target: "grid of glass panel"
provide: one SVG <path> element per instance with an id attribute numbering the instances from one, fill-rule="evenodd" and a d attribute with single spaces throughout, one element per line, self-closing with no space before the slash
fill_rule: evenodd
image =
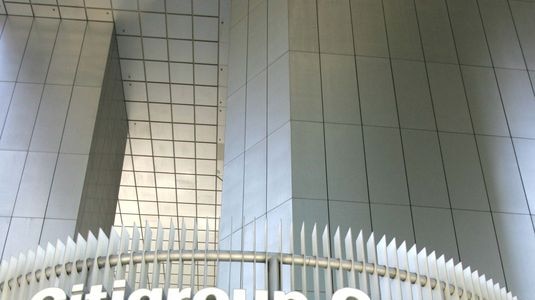
<path id="1" fill-rule="evenodd" d="M 172 221 L 177 227 L 182 221 L 191 229 L 196 219 L 203 239 L 208 233 L 209 248 L 215 248 L 218 240 L 217 234 L 220 211 L 221 163 L 223 136 L 223 108 L 219 100 L 219 46 L 220 4 L 218 0 L 4 0 L 0 2 L 0 13 L 44 17 L 106 21 L 115 21 L 128 119 L 129 131 L 118 203 L 115 225 L 131 228 L 136 224 L 143 232 L 145 224 L 155 228 L 159 221 L 166 228 Z M 207 272 L 209 285 L 215 281 L 215 265 L 211 264 L 210 270 L 197 270 L 196 282 L 200 284 Z M 193 234 L 188 232 L 186 246 L 191 248 Z M 184 282 L 188 282 L 190 271 L 186 268 Z"/>

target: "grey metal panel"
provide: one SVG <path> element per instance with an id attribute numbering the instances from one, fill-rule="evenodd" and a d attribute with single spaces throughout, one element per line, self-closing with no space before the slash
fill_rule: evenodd
<path id="1" fill-rule="evenodd" d="M 515 30 L 513 20 L 509 9 L 508 2 L 502 1 L 479 1 L 479 5 L 484 26 L 494 67 L 522 69 L 525 67 L 522 54 Z"/>
<path id="2" fill-rule="evenodd" d="M 535 157 L 535 141 L 528 139 L 514 139 L 513 141 L 515 148 L 523 184 L 531 214 L 533 214 L 535 210 L 535 185 L 531 184 L 535 181 L 535 160 L 532 158 Z"/>
<path id="3" fill-rule="evenodd" d="M 274 63 L 278 58 L 289 50 L 288 31 L 288 2 L 285 0 L 273 0 L 268 3 L 268 43 L 267 47 L 268 59 L 268 65 Z"/>
<path id="4" fill-rule="evenodd" d="M 347 125 L 341 124 L 326 124 L 325 129 L 326 159 L 328 190 L 328 196 L 329 200 L 338 200 L 368 202 L 368 192 L 363 143 L 362 130 L 360 126 Z M 339 220 L 344 220 L 344 218 L 340 218 Z"/>
<path id="5" fill-rule="evenodd" d="M 28 247 L 28 245 L 37 245 L 39 239 L 40 231 L 35 228 L 41 228 L 44 219 L 38 218 L 12 218 L 11 221 L 8 234 L 6 240 L 3 253 L 3 257 L 8 258 L 12 256 L 18 256 L 21 249 L 24 249 Z"/>
<path id="6" fill-rule="evenodd" d="M 60 154 L 55 171 L 49 200 L 47 204 L 46 218 L 62 218 L 77 219 L 80 201 L 73 201 L 73 199 L 80 199 L 82 195 L 82 191 L 84 183 L 84 176 L 87 167 L 88 155 L 70 154 Z"/>
<path id="7" fill-rule="evenodd" d="M 411 219 L 412 218 L 411 207 L 403 205 L 391 205 L 375 204 L 371 203 L 371 215 L 373 232 L 379 236 L 387 235 L 389 240 L 392 237 L 396 237 L 407 242 L 407 243 L 411 244 L 415 242 L 414 237 L 414 230 Z"/>
<path id="8" fill-rule="evenodd" d="M 431 62 L 457 63 L 457 56 L 451 29 L 450 24 L 449 16 L 446 3 L 442 0 L 425 1 L 417 0 L 416 3 L 416 10 L 419 21 L 419 25 L 426 61 Z"/>
<path id="9" fill-rule="evenodd" d="M 229 97 L 227 107 L 227 118 L 234 120 L 228 124 L 225 129 L 226 130 L 225 135 L 227 140 L 232 141 L 232 143 L 225 143 L 225 162 L 228 162 L 244 151 L 245 147 L 245 128 L 246 122 L 245 117 L 246 109 L 246 88 L 242 87 L 234 94 Z M 174 115 L 176 119 L 176 114 L 174 114 Z"/>
<path id="10" fill-rule="evenodd" d="M 390 54 L 392 58 L 416 60 L 422 60 L 423 56 L 418 23 L 415 7 L 415 2 L 410 0 L 387 0 L 382 3 L 384 3 L 384 7 Z"/>
<path id="11" fill-rule="evenodd" d="M 229 63 L 228 84 L 228 95 L 231 95 L 245 84 L 247 77 L 247 18 L 245 18 L 235 26 L 231 28 L 230 33 Z"/>
<path id="12" fill-rule="evenodd" d="M 402 138 L 409 189 L 410 200 L 411 204 L 415 205 L 437 207 L 450 207 L 449 196 L 445 180 L 442 157 L 437 133 L 433 132 L 412 130 L 402 130 Z"/>
<path id="13" fill-rule="evenodd" d="M 9 226 L 11 220 L 10 217 L 0 217 L 0 249 L 3 249 L 0 251 L 0 255 L 2 255 L 4 250 L 4 247 L 8 232 Z"/>
<path id="14" fill-rule="evenodd" d="M 0 40 L 0 65 L 2 65 L 2 69 L 0 72 L 0 80 L 5 81 L 15 81 L 17 77 L 23 57 L 28 37 L 30 33 L 32 22 L 32 20 L 28 18 L 16 17 L 10 17 L 6 22 L 2 33 L 2 37 Z"/>
<path id="15" fill-rule="evenodd" d="M 83 38 L 87 23 L 80 21 L 63 20 L 59 26 L 57 37 L 49 68 L 46 82 L 49 84 L 73 84 L 82 45 Z"/>
<path id="16" fill-rule="evenodd" d="M 390 63 L 388 59 L 368 57 L 357 57 L 357 67 L 359 88 L 362 113 L 362 124 L 368 125 L 399 127 L 397 109 L 392 78 L 392 71 L 390 67 Z"/>
<path id="17" fill-rule="evenodd" d="M 12 151 L 0 150 L 0 162 L 3 167 L 2 171 L 0 173 L 0 195 L 3 200 L 0 203 L 0 215 L 8 217 L 11 216 L 17 195 L 18 189 L 18 184 L 21 178 L 26 158 L 26 152 L 18 151 Z"/>
<path id="18" fill-rule="evenodd" d="M 535 283 L 533 278 L 522 278 L 522 271 L 535 265 L 535 258 L 532 254 L 525 257 L 521 253 L 533 253 L 535 250 L 535 236 L 529 215 L 523 215 L 494 213 L 497 237 L 504 266 L 504 270 L 508 285 L 511 289 L 515 289 L 515 293 L 522 298 L 530 297 L 531 293 L 531 288 Z"/>
<path id="19" fill-rule="evenodd" d="M 265 69 L 267 65 L 267 1 L 262 1 L 259 5 L 252 9 L 249 16 L 247 47 L 247 80 L 251 79 L 261 71 Z"/>
<path id="20" fill-rule="evenodd" d="M 528 70 L 535 70 L 535 41 L 531 38 L 535 33 L 535 3 L 531 2 L 517 1 L 511 1 L 510 5 L 520 43 L 526 64 Z"/>
<path id="21" fill-rule="evenodd" d="M 427 63 L 431 94 L 434 106 L 436 119 L 438 129 L 439 131 L 473 133 L 470 115 L 464 89 L 463 81 L 459 66 L 447 64 Z"/>
<path id="22" fill-rule="evenodd" d="M 283 126 L 268 137 L 267 164 L 268 171 L 267 180 L 267 207 L 268 211 L 276 207 L 291 198 L 292 188 L 291 145 L 291 132 L 290 121 Z"/>
<path id="23" fill-rule="evenodd" d="M 317 2 L 320 51 L 321 53 L 338 54 L 345 54 L 352 55 L 354 52 L 354 48 L 352 36 L 351 11 L 349 5 L 349 1 L 338 1 L 318 0 Z"/>
<path id="24" fill-rule="evenodd" d="M 113 24 L 102 22 L 90 22 L 87 26 L 76 73 L 75 85 L 96 86 L 101 86 L 104 80 L 104 76 L 111 40 L 113 29 Z"/>
<path id="25" fill-rule="evenodd" d="M 36 19 L 33 23 L 32 27 L 24 55 L 20 71 L 19 72 L 18 81 L 22 82 L 37 83 L 44 83 L 46 78 L 57 34 L 60 21 L 52 19 Z"/>
<path id="26" fill-rule="evenodd" d="M 507 138 L 486 136 L 477 136 L 477 139 L 484 173 L 484 177 L 487 184 L 487 188 L 491 209 L 496 212 L 527 213 L 528 209 L 519 171 L 511 139 Z"/>
<path id="27" fill-rule="evenodd" d="M 30 147 L 30 151 L 37 151 L 58 152 L 60 147 L 61 140 L 63 133 L 68 108 L 71 98 L 72 86 L 52 85 L 46 85 L 44 89 L 36 121 L 35 128 L 33 132 Z"/>
<path id="28" fill-rule="evenodd" d="M 14 91 L 12 100 L 5 123 L 0 141 L 0 149 L 27 150 L 29 146 L 39 105 L 41 98 L 41 94 L 43 90 L 43 85 L 39 84 L 17 83 Z"/>
<path id="29" fill-rule="evenodd" d="M 512 136 L 516 137 L 535 138 L 535 118 L 533 118 L 533 111 L 535 111 L 535 98 L 534 91 L 530 86 L 530 78 L 527 71 L 519 70 L 513 70 L 497 69 L 496 72 L 498 84 L 502 95 L 502 99 L 510 130 Z"/>
<path id="30" fill-rule="evenodd" d="M 414 228 L 417 244 L 436 251 L 440 255 L 445 255 L 458 261 L 459 261 L 458 252 L 458 247 L 455 232 L 455 227 L 451 210 L 439 208 L 421 207 L 413 207 L 412 210 L 413 214 Z"/>
<path id="31" fill-rule="evenodd" d="M 53 244 L 57 242 L 58 238 L 63 239 L 67 237 L 74 236 L 74 229 L 76 224 L 76 220 L 52 219 L 45 219 L 43 225 L 42 231 L 39 242 L 41 246 L 46 246 L 47 242 Z"/>
<path id="32" fill-rule="evenodd" d="M 451 23 L 451 27 L 453 31 L 460 63 L 466 65 L 491 66 L 490 56 L 482 23 L 477 0 L 447 0 Z"/>
<path id="33" fill-rule="evenodd" d="M 0 82 L 0 125 L 0 132 L 3 132 L 3 129 L 8 112 L 10 104 L 11 104 L 13 92 L 15 84 L 14 82 Z"/>
<path id="34" fill-rule="evenodd" d="M 266 138 L 267 134 L 267 71 L 264 70 L 250 81 L 248 84 L 246 99 L 246 110 L 245 115 L 247 116 L 245 122 L 245 148 L 248 149 L 262 140 Z M 227 107 L 227 115 L 228 113 L 228 105 Z"/>
<path id="35" fill-rule="evenodd" d="M 426 71 L 424 63 L 415 61 L 401 60 L 393 60 L 392 65 L 398 110 L 398 115 L 400 122 L 401 128 L 422 129 L 428 129 L 433 130 L 436 128 L 432 103 L 430 97 Z"/>
<path id="36" fill-rule="evenodd" d="M 389 56 L 388 42 L 387 40 L 382 2 L 371 0 L 351 0 L 350 3 L 351 7 L 354 39 L 356 52 L 356 55 L 387 57 Z"/>
<path id="37" fill-rule="evenodd" d="M 226 200 L 222 206 L 222 214 L 226 218 L 220 227 L 220 236 L 226 236 L 230 234 L 240 227 L 242 224 L 244 185 L 244 155 L 240 154 L 224 166 L 227 173 L 226 179 L 224 185 L 224 189 L 223 196 Z"/>
<path id="38" fill-rule="evenodd" d="M 99 103 L 100 102 L 101 88 L 97 87 L 89 87 L 75 86 L 73 90 L 66 121 L 61 144 L 60 152 L 63 153 L 89 154 Z"/>
<path id="39" fill-rule="evenodd" d="M 497 84 L 496 78 L 492 69 L 483 67 L 478 67 L 462 66 L 462 72 L 471 116 L 475 134 L 484 134 L 506 136 L 510 135 L 501 99 L 500 91 Z"/>
<path id="40" fill-rule="evenodd" d="M 354 57 L 345 55 L 321 54 L 321 73 L 323 97 L 324 122 L 344 123 L 353 124 L 360 124 L 360 111 L 358 89 L 356 74 Z"/>
<path id="41" fill-rule="evenodd" d="M 16 203 L 13 213 L 14 216 L 23 217 L 32 217 L 43 218 L 45 215 L 46 208 L 50 192 L 57 159 L 57 153 L 29 152 L 27 157 L 23 175 L 21 181 Z"/>
<path id="42" fill-rule="evenodd" d="M 320 57 L 317 53 L 295 52 L 290 52 L 290 91 L 291 119 L 301 121 L 323 121 L 322 85 L 320 67 Z"/>
<path id="43" fill-rule="evenodd" d="M 267 106 L 268 110 L 268 134 L 272 134 L 276 130 L 290 120 L 291 113 L 290 110 L 290 95 L 289 54 L 285 54 L 268 67 L 268 77 L 267 82 L 268 102 Z"/>
<path id="44" fill-rule="evenodd" d="M 367 174 L 369 185 L 370 203 L 409 204 L 407 181 L 405 173 L 405 167 L 399 129 L 375 127 L 364 127 L 364 143 L 366 154 L 367 170 Z"/>
<path id="45" fill-rule="evenodd" d="M 487 193 L 475 137 L 470 135 L 451 133 L 439 133 L 444 162 L 444 166 L 452 208 L 482 210 L 486 211 L 490 210 Z"/>
<path id="46" fill-rule="evenodd" d="M 250 148 L 245 153 L 244 180 L 244 201 L 243 205 L 244 223 L 248 224 L 254 219 L 259 217 L 265 215 L 266 211 L 267 201 L 266 197 L 267 167 L 266 159 L 267 157 L 267 141 L 263 140 Z"/>
<path id="47" fill-rule="evenodd" d="M 293 51 L 300 51 L 319 52 L 319 35 L 316 5 L 310 5 L 310 1 L 304 0 L 297 0 L 295 1 L 289 1 L 288 4 L 289 22 L 288 26 L 289 42 L 289 48 Z M 264 0 L 260 3 L 268 2 Z"/>
<path id="48" fill-rule="evenodd" d="M 292 176 L 290 180 L 292 181 L 292 198 L 318 199 L 327 199 L 327 177 L 325 157 L 325 134 L 322 124 L 314 122 L 309 122 L 291 121 L 291 160 Z"/>

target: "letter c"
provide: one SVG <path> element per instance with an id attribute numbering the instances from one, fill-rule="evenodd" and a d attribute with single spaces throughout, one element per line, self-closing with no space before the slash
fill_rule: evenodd
<path id="1" fill-rule="evenodd" d="M 220 289 L 216 288 L 204 288 L 199 291 L 194 295 L 193 300 L 207 300 L 208 297 L 211 296 L 215 297 L 216 300 L 229 300 L 229 296 L 226 293 L 226 292 Z"/>
<path id="2" fill-rule="evenodd" d="M 56 288 L 47 288 L 40 291 L 31 298 L 31 300 L 67 300 L 67 298 L 66 294 L 62 289 Z"/>
<path id="3" fill-rule="evenodd" d="M 332 300 L 346 300 L 350 298 L 352 298 L 358 300 L 370 300 L 370 298 L 367 294 L 360 290 L 352 288 L 343 288 L 338 290 L 337 290 L 332 297 Z"/>

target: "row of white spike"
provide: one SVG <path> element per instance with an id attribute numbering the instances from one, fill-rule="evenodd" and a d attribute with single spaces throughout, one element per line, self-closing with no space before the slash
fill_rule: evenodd
<path id="1" fill-rule="evenodd" d="M 349 229 L 342 243 L 340 229 L 335 232 L 333 242 L 333 257 L 331 257 L 331 241 L 328 227 L 324 228 L 321 238 L 322 258 L 319 257 L 320 245 L 315 225 L 308 240 L 303 223 L 296 241 L 290 229 L 290 253 L 282 253 L 283 236 L 281 224 L 279 228 L 279 253 L 267 253 L 267 249 L 253 249 L 253 253 L 244 251 L 243 244 L 239 251 L 234 251 L 224 259 L 240 265 L 240 275 L 232 274 L 229 267 L 228 287 L 230 295 L 230 280 L 239 278 L 239 287 L 244 288 L 244 280 L 252 280 L 243 276 L 243 266 L 246 261 L 265 265 L 264 278 L 269 278 L 267 263 L 269 258 L 277 257 L 281 269 L 290 267 L 290 274 L 281 273 L 279 282 L 289 282 L 292 290 L 311 291 L 315 300 L 329 299 L 333 292 L 333 281 L 337 290 L 346 283 L 348 287 L 358 288 L 369 294 L 372 299 L 460 299 L 517 300 L 510 292 L 475 272 L 441 256 L 437 258 L 434 251 L 428 255 L 425 248 L 418 252 L 415 245 L 408 250 L 404 241 L 399 247 L 394 239 L 388 244 L 384 235 L 377 244 L 372 233 L 366 242 L 361 231 L 355 241 Z M 205 235 L 204 246 L 199 250 L 199 230 L 196 222 L 193 229 L 193 244 L 186 250 L 186 227 L 184 223 L 178 231 L 172 223 L 167 231 L 168 246 L 164 248 L 164 230 L 160 223 L 153 240 L 153 230 L 146 225 L 142 241 L 139 229 L 135 227 L 131 236 L 124 227 L 119 235 L 113 227 L 109 239 L 101 229 L 97 238 L 89 232 L 87 240 L 79 235 L 75 243 L 69 236 L 65 244 L 58 240 L 55 247 L 48 243 L 46 250 L 39 246 L 36 251 L 28 251 L 1 263 L 0 268 L 0 300 L 21 300 L 28 299 L 39 290 L 52 286 L 61 288 L 68 292 L 74 284 L 96 285 L 101 283 L 107 291 L 113 291 L 113 280 L 126 279 L 133 288 L 160 287 L 167 289 L 172 286 L 196 288 L 195 278 L 202 278 L 202 286 L 207 287 L 207 272 L 199 276 L 194 275 L 196 268 L 192 267 L 188 283 L 183 282 L 185 262 L 197 257 L 196 262 L 202 264 L 206 271 L 209 261 L 222 262 L 220 251 L 208 251 L 208 234 Z M 155 264 L 156 256 L 144 255 L 155 251 L 166 252 L 166 256 Z M 178 267 L 178 282 L 172 282 L 171 267 Z M 312 289 L 308 288 L 307 276 L 311 272 L 313 280 Z M 252 237 L 242 237 L 242 241 L 248 239 L 257 240 L 256 224 Z M 312 256 L 308 256 L 306 245 L 312 243 Z M 320 285 L 320 269 L 326 269 L 322 272 L 324 285 Z M 294 245 L 300 245 L 300 253 L 294 253 Z M 118 256 L 122 258 L 126 255 L 131 259 L 111 259 Z M 142 258 L 139 263 L 134 260 L 135 255 Z M 262 234 L 267 237 L 267 227 Z M 186 253 L 190 254 L 187 259 L 183 259 Z M 175 249 L 175 240 L 179 246 Z"/>

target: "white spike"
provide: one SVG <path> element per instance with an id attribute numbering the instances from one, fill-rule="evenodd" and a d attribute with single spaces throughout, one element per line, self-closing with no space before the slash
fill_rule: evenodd
<path id="1" fill-rule="evenodd" d="M 313 273 L 314 287 L 314 299 L 316 300 L 320 300 L 320 295 L 319 274 L 319 268 L 317 264 L 314 267 Z M 317 225 L 315 224 L 314 224 L 312 232 L 312 255 L 317 257 L 319 256 L 318 249 L 317 229 Z"/>
<path id="2" fill-rule="evenodd" d="M 170 226 L 170 228 L 168 232 L 168 253 L 166 262 L 165 267 L 165 273 L 164 290 L 167 297 L 167 292 L 170 286 L 171 281 L 171 277 L 172 261 L 171 262 L 169 253 L 174 250 L 175 234 L 175 226 L 173 221 L 171 221 Z"/>
<path id="3" fill-rule="evenodd" d="M 466 291 L 471 293 L 473 300 L 475 294 L 473 284 L 472 282 L 471 269 L 472 268 L 468 267 L 462 270 L 463 274 L 462 277 L 463 275 L 464 286 Z"/>
<path id="4" fill-rule="evenodd" d="M 195 288 L 196 266 L 196 263 L 194 259 L 192 259 L 191 262 L 190 283 L 189 283 L 191 288 L 192 288 L 193 293 L 196 289 Z M 192 250 L 191 248 L 192 255 L 198 248 L 198 226 L 197 219 L 195 219 L 194 222 L 193 243 Z"/>
<path id="5" fill-rule="evenodd" d="M 479 276 L 477 269 L 476 271 L 472 273 L 472 284 L 474 288 L 474 292 L 481 297 L 483 297 L 482 289 L 481 288 L 481 284 Z"/>
<path id="6" fill-rule="evenodd" d="M 371 293 L 368 288 L 368 280 L 369 276 L 366 269 L 367 262 L 368 262 L 366 254 L 365 249 L 363 234 L 362 229 L 359 233 L 357 238 L 355 242 L 356 258 L 357 261 L 362 262 L 363 267 L 363 271 L 358 273 L 359 283 L 359 288 L 367 294 Z"/>
<path id="7" fill-rule="evenodd" d="M 14 274 L 16 274 L 17 260 L 16 258 L 12 257 L 11 257 L 7 267 L 7 277 L 6 279 L 14 277 Z M 0 300 L 7 300 L 11 299 L 11 292 L 10 288 L 6 286 L 2 291 L 0 295 Z"/>
<path id="8" fill-rule="evenodd" d="M 341 228 L 337 227 L 335 233 L 333 242 L 334 248 L 334 257 L 340 260 L 342 260 L 343 259 L 342 254 L 342 250 L 340 234 L 340 229 Z M 335 276 L 336 282 L 336 290 L 340 289 L 344 287 L 344 275 L 343 277 L 344 272 L 342 268 L 339 268 L 336 272 L 336 278 Z"/>
<path id="9" fill-rule="evenodd" d="M 413 273 L 417 274 L 416 282 L 412 285 L 411 283 L 412 299 L 418 300 L 422 300 L 422 287 L 420 283 L 420 279 L 421 279 L 419 270 L 420 270 L 419 254 L 417 252 L 417 248 L 414 244 L 409 250 L 407 253 L 408 270 Z"/>
<path id="10" fill-rule="evenodd" d="M 306 240 L 305 231 L 305 224 L 303 221 L 301 228 L 300 235 L 301 255 L 306 256 L 307 254 Z M 301 286 L 302 291 L 308 292 L 307 291 L 307 269 L 305 261 L 303 261 L 303 265 L 301 269 L 301 274 L 302 284 L 301 282 L 302 288 Z"/>
<path id="11" fill-rule="evenodd" d="M 130 237 L 128 232 L 124 226 L 124 224 L 121 229 L 121 238 L 119 247 L 119 251 L 121 254 L 124 253 L 128 253 L 128 252 Z M 116 277 L 114 278 L 121 280 L 121 279 L 125 279 L 125 275 L 126 269 L 124 265 L 122 263 L 120 259 L 118 263 Z"/>
<path id="12" fill-rule="evenodd" d="M 184 218 L 182 218 L 180 229 L 179 248 L 179 254 L 180 252 L 179 261 L 179 270 L 178 277 L 179 281 L 178 285 L 181 290 L 183 287 L 184 267 L 184 263 L 182 259 L 182 253 L 184 252 L 186 243 L 186 239 L 187 229 L 185 223 Z"/>
<path id="13" fill-rule="evenodd" d="M 160 275 L 160 263 L 158 263 L 156 259 L 154 260 L 152 267 L 152 281 L 151 285 L 155 287 L 159 287 Z M 158 220 L 158 224 L 156 238 L 156 243 L 154 251 L 157 251 L 162 250 L 163 246 L 163 229 L 161 224 Z"/>
<path id="14" fill-rule="evenodd" d="M 354 266 L 355 262 L 355 258 L 353 246 L 353 240 L 351 228 L 349 227 L 344 240 L 345 252 L 345 259 L 350 260 L 353 266 Z M 348 280 L 348 287 L 353 288 L 357 288 L 356 283 L 356 281 L 355 270 L 353 269 L 348 272 L 347 276 Z"/>
<path id="15" fill-rule="evenodd" d="M 492 279 L 489 279 L 487 282 L 487 288 L 488 296 L 489 300 L 497 300 L 495 296 L 494 284 Z"/>
<path id="16" fill-rule="evenodd" d="M 440 281 L 448 282 L 448 277 L 447 275 L 445 258 L 442 254 L 437 260 L 437 270 L 438 274 L 437 279 Z M 445 287 L 444 292 L 445 299 L 448 300 L 452 299 L 451 297 L 451 293 L 448 283 Z M 436 288 L 435 288 L 435 290 L 441 290 Z"/>
<path id="17" fill-rule="evenodd" d="M 409 259 L 405 240 L 397 250 L 397 255 L 398 265 L 399 269 L 406 270 L 410 270 L 409 263 Z M 400 291 L 402 295 L 402 299 L 413 299 L 412 293 L 412 289 L 410 281 L 408 278 L 405 281 L 401 282 L 399 278 L 400 275 L 398 273 L 397 278 L 401 290 Z M 416 253 L 414 250 L 414 254 L 413 258 L 416 258 Z"/>
<path id="18" fill-rule="evenodd" d="M 458 286 L 458 288 L 462 289 L 462 296 L 459 298 L 462 300 L 468 300 L 466 284 L 465 283 L 462 263 L 459 263 L 454 266 L 454 271 L 456 282 L 456 286 Z"/>
<path id="19" fill-rule="evenodd" d="M 420 289 L 421 293 L 420 296 L 420 300 L 425 299 L 431 299 L 432 297 L 431 285 L 430 280 L 431 275 L 430 274 L 429 262 L 426 248 L 423 248 L 418 254 L 418 266 L 419 274 L 420 274 L 426 277 L 426 281 L 424 286 Z"/>
<path id="20" fill-rule="evenodd" d="M 373 232 L 369 238 L 367 242 L 367 262 L 372 264 L 377 265 L 377 251 L 375 243 L 375 238 Z M 375 269 L 374 272 L 369 276 L 370 280 L 370 295 L 372 299 L 381 299 L 381 291 L 379 285 L 379 281 L 377 273 Z"/>
<path id="21" fill-rule="evenodd" d="M 323 256 L 327 258 L 328 261 L 330 261 L 331 254 L 330 247 L 330 241 L 329 230 L 328 225 L 326 225 L 323 232 L 322 236 L 323 252 Z M 333 292 L 332 283 L 332 274 L 330 264 L 328 264 L 326 269 L 324 273 L 325 279 L 325 294 L 327 299 L 333 298 L 332 297 L 332 290 Z"/>
<path id="22" fill-rule="evenodd" d="M 110 236 L 108 242 L 107 250 L 105 255 L 108 257 L 111 255 L 117 255 L 119 250 L 121 238 L 114 228 L 112 227 L 110 231 Z M 115 273 L 112 266 L 110 264 L 109 260 L 106 260 L 106 263 L 103 272 L 104 277 L 102 283 L 107 291 L 113 291 L 113 284 Z"/>
<path id="23" fill-rule="evenodd" d="M 17 262 L 16 270 L 14 275 L 23 273 L 25 266 L 26 255 L 24 253 L 20 253 L 18 257 Z M 25 285 L 26 284 L 18 285 L 20 284 L 15 284 L 13 288 L 11 290 L 11 299 L 19 299 L 22 295 Z M 55 276 L 54 275 L 53 280 L 55 280 Z"/>
<path id="24" fill-rule="evenodd" d="M 377 263 L 380 265 L 388 266 L 388 258 L 387 251 L 386 238 L 383 234 L 383 236 L 377 244 L 376 248 L 377 250 Z M 390 277 L 387 269 L 387 274 L 384 276 L 379 278 L 380 290 L 383 297 L 380 299 L 392 299 L 391 287 L 390 282 Z"/>
<path id="25" fill-rule="evenodd" d="M 457 287 L 455 268 L 454 263 L 452 259 L 451 259 L 446 262 L 446 271 L 447 277 L 445 281 L 451 284 L 455 287 Z M 459 300 L 459 295 L 456 288 L 453 290 L 449 289 L 449 287 L 448 287 L 450 294 L 451 294 L 450 299 L 457 300 Z M 449 285 L 450 284 L 446 285 L 449 286 Z"/>
<path id="26" fill-rule="evenodd" d="M 205 224 L 205 234 L 204 247 L 205 255 L 203 267 L 203 288 L 207 288 L 207 284 L 208 264 L 206 254 L 208 252 L 209 244 L 209 231 L 210 233 L 208 219 L 206 219 Z M 243 241 L 242 243 L 243 246 Z M 243 236 L 242 239 L 243 240 Z"/>
<path id="27" fill-rule="evenodd" d="M 150 262 L 145 261 L 145 256 L 143 256 L 141 265 L 140 278 L 140 282 L 139 287 L 142 288 L 147 288 L 148 278 L 148 270 L 149 264 Z M 149 251 L 151 250 L 152 240 L 152 230 L 147 221 L 145 224 L 145 229 L 143 239 L 143 250 L 145 251 Z"/>
<path id="28" fill-rule="evenodd" d="M 292 290 L 296 290 L 295 277 L 295 266 L 294 259 L 295 255 L 294 238 L 294 233 L 293 222 L 290 222 L 290 228 L 289 232 L 290 236 L 289 238 L 290 246 L 290 251 L 289 251 L 292 256 L 292 262 L 290 268 L 290 272 L 291 276 L 290 281 L 290 289 Z"/>
<path id="29" fill-rule="evenodd" d="M 134 224 L 132 235 L 131 248 L 130 246 L 131 254 L 130 261 L 128 269 L 129 269 L 128 280 L 129 284 L 132 284 L 131 288 L 135 288 L 136 284 L 137 268 L 138 265 L 133 263 L 133 254 L 139 250 L 140 242 L 140 237 L 141 233 L 136 224 Z"/>
<path id="30" fill-rule="evenodd" d="M 490 299 L 489 296 L 488 292 L 488 288 L 486 278 L 486 277 L 484 274 L 479 277 L 480 288 L 481 290 L 481 294 L 484 299 Z"/>

